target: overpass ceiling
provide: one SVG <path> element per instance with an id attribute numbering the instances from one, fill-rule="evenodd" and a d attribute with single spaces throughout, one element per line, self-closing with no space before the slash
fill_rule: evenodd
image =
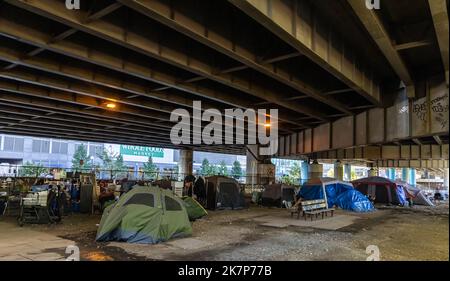
<path id="1" fill-rule="evenodd" d="M 193 26 L 177 26 L 175 21 L 167 21 L 148 10 L 141 9 L 132 1 L 81 1 L 81 11 L 68 11 L 62 0 L 29 1 L 5 0 L 0 3 L 0 132 L 40 136 L 40 135 L 87 140 L 173 147 L 168 137 L 171 128 L 170 113 L 175 108 L 191 109 L 193 100 L 201 100 L 205 108 L 279 108 L 280 134 L 288 134 L 342 117 L 359 113 L 377 105 L 295 48 L 228 1 L 181 0 L 168 2 L 152 1 L 160 9 L 171 8 L 173 17 L 189 19 Z M 383 8 L 380 16 L 398 45 L 414 41 L 425 41 L 430 43 L 420 47 L 402 50 L 400 54 L 415 77 L 441 72 L 440 55 L 429 9 L 425 0 L 418 0 L 409 6 L 410 1 L 382 1 Z M 366 61 L 381 83 L 398 79 L 392 68 L 344 0 L 332 1 L 311 1 L 323 20 L 336 27 L 337 31 Z M 202 150 L 243 154 L 242 145 L 206 146 Z M 103 104 L 113 98 L 118 104 L 117 110 L 107 110 Z M 188 29 L 205 27 L 203 36 L 199 36 Z M 224 42 L 221 47 L 213 42 Z"/>

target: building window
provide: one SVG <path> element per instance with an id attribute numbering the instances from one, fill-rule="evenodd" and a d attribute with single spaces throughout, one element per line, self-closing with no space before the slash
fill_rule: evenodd
<path id="1" fill-rule="evenodd" d="M 46 140 L 33 140 L 32 147 L 32 152 L 35 153 L 49 153 L 50 141 Z"/>
<path id="2" fill-rule="evenodd" d="M 4 145 L 3 150 L 6 151 L 19 152 L 23 152 L 24 146 L 24 139 L 22 138 L 5 136 L 4 141 Z"/>
<path id="3" fill-rule="evenodd" d="M 92 157 L 90 156 L 98 157 L 98 155 L 101 155 L 103 150 L 103 146 L 95 145 L 89 145 L 89 156 Z"/>
<path id="4" fill-rule="evenodd" d="M 67 154 L 68 152 L 68 144 L 64 142 L 53 141 L 52 144 L 52 153 L 55 154 Z"/>

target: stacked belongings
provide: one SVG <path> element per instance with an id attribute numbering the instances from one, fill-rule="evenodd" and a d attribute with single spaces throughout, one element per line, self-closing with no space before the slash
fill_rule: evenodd
<path id="1" fill-rule="evenodd" d="M 183 202 L 188 214 L 189 220 L 194 221 L 207 215 L 207 211 L 204 209 L 200 203 L 191 197 L 187 196 L 183 197 L 182 198 Z"/>
<path id="2" fill-rule="evenodd" d="M 120 197 L 119 201 L 109 206 L 105 209 L 97 232 L 96 241 L 122 241 L 133 243 L 153 244 L 173 238 L 187 236 L 192 234 L 192 229 L 186 209 L 182 200 L 174 195 L 171 191 L 162 189 L 154 186 L 135 186 L 132 190 Z"/>
<path id="3" fill-rule="evenodd" d="M 405 192 L 403 187 L 397 184 L 393 181 L 389 179 L 376 176 L 371 177 L 367 177 L 352 181 L 353 186 L 359 191 L 364 194 L 374 199 L 374 203 L 380 203 L 405 206 L 407 204 L 407 200 Z"/>
<path id="4" fill-rule="evenodd" d="M 297 195 L 297 197 L 307 200 L 325 199 L 328 204 L 328 208 L 336 206 L 342 209 L 357 212 L 369 212 L 375 210 L 372 203 L 368 199 L 368 198 L 353 188 L 351 184 L 331 178 L 317 178 L 309 181 L 303 185 Z"/>
<path id="5" fill-rule="evenodd" d="M 396 180 L 395 183 L 400 186 L 402 186 L 405 192 L 405 194 L 407 198 L 411 198 L 413 202 L 413 204 L 429 206 L 434 206 L 434 205 L 427 197 L 424 193 L 419 187 L 413 186 L 404 181 L 398 180 Z"/>
<path id="6" fill-rule="evenodd" d="M 241 209 L 246 207 L 244 195 L 241 191 L 240 185 L 235 179 L 223 176 L 211 176 L 206 178 L 205 182 L 206 188 L 206 205 L 207 209 L 213 210 L 218 209 Z"/>
<path id="7" fill-rule="evenodd" d="M 294 201 L 295 195 L 295 187 L 293 186 L 282 184 L 272 184 L 270 185 L 266 185 L 262 194 L 262 198 L 261 203 L 264 206 L 268 206 L 283 207 L 283 201 L 290 202 Z"/>

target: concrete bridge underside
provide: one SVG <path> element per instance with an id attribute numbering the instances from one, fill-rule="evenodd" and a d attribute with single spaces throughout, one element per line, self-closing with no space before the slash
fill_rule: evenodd
<path id="1" fill-rule="evenodd" d="M 246 0 L 212 1 L 190 0 L 163 1 L 127 0 L 81 1 L 81 10 L 68 10 L 63 0 L 0 0 L 0 133 L 61 138 L 103 142 L 191 149 L 224 153 L 245 154 L 245 145 L 173 145 L 169 137 L 171 128 L 170 113 L 177 108 L 192 110 L 192 100 L 200 100 L 204 109 L 249 108 L 279 108 L 279 147 L 277 157 L 287 158 L 334 159 L 365 161 L 371 165 L 394 167 L 448 168 L 448 5 L 446 0 L 382 1 L 380 10 L 368 10 L 362 0 L 313 1 L 309 0 Z M 109 103 L 115 103 L 115 109 L 107 108 Z"/>

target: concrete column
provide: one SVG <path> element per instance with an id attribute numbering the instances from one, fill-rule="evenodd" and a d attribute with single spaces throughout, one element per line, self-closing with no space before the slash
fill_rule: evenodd
<path id="1" fill-rule="evenodd" d="M 448 192 L 449 188 L 449 168 L 445 168 L 444 171 L 444 180 L 443 185 L 445 190 L 446 189 Z"/>
<path id="2" fill-rule="evenodd" d="M 340 161 L 338 159 L 334 164 L 334 177 L 338 180 L 343 181 L 344 179 L 344 167 Z"/>
<path id="3" fill-rule="evenodd" d="M 408 183 L 409 183 L 409 168 L 402 168 L 402 181 L 404 181 Z"/>
<path id="4" fill-rule="evenodd" d="M 275 179 L 275 175 L 276 169 L 275 165 L 271 163 L 270 157 L 263 155 L 258 155 L 259 148 L 258 145 L 247 145 L 247 150 L 246 179 L 246 183 L 253 185 L 267 184 L 274 183 Z"/>
<path id="5" fill-rule="evenodd" d="M 313 163 L 309 165 L 309 179 L 314 179 L 319 178 L 323 176 L 323 165 L 318 163 L 315 159 Z"/>
<path id="6" fill-rule="evenodd" d="M 351 165 L 349 164 L 345 164 L 344 167 L 344 175 L 343 180 L 347 181 L 351 181 Z"/>
<path id="7" fill-rule="evenodd" d="M 180 149 L 179 171 L 179 180 L 183 180 L 187 175 L 192 175 L 193 171 L 193 150 L 191 149 Z"/>
<path id="8" fill-rule="evenodd" d="M 257 153 L 258 149 L 257 145 L 249 145 L 247 146 L 246 157 L 246 183 L 249 184 L 257 184 L 257 173 L 258 173 L 257 169 L 257 165 L 258 161 L 256 157 L 257 155 L 253 153 Z"/>
<path id="9" fill-rule="evenodd" d="M 416 169 L 412 168 L 408 169 L 410 170 L 409 179 L 409 184 L 410 184 L 414 186 L 416 185 Z"/>
<path id="10" fill-rule="evenodd" d="M 309 179 L 309 165 L 308 161 L 302 161 L 301 166 L 301 177 L 300 184 L 302 185 L 308 181 Z"/>
<path id="11" fill-rule="evenodd" d="M 395 168 L 388 168 L 387 171 L 387 176 L 390 180 L 394 181 L 396 178 L 396 173 Z"/>

